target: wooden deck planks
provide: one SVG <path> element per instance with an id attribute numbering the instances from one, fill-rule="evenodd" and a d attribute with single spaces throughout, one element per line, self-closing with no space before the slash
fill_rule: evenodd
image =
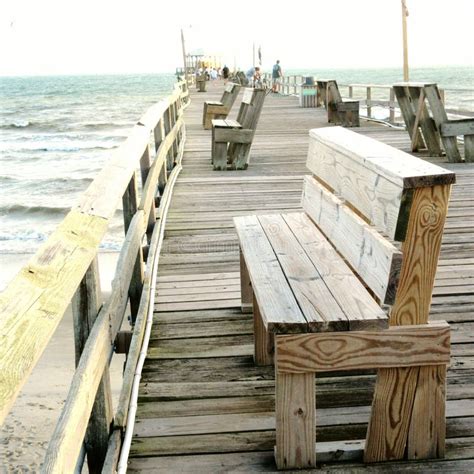
<path id="1" fill-rule="evenodd" d="M 238 243 L 231 218 L 237 216 L 301 210 L 300 201 L 310 128 L 326 126 L 326 114 L 319 109 L 298 108 L 296 97 L 267 96 L 252 148 L 249 170 L 215 172 L 210 161 L 210 133 L 201 128 L 203 100 L 216 99 L 223 93 L 221 84 L 210 83 L 207 94 L 192 94 L 192 103 L 185 113 L 188 140 L 185 147 L 182 172 L 176 184 L 160 260 L 154 322 L 148 358 L 143 369 L 136 428 L 129 461 L 129 472 L 275 472 L 272 449 L 275 441 L 273 414 L 274 406 L 274 376 L 272 367 L 255 367 L 253 361 L 252 316 L 240 313 Z M 453 189 L 437 274 L 430 319 L 446 319 L 452 327 L 452 358 L 447 377 L 447 447 L 445 460 L 413 463 L 390 463 L 366 468 L 360 463 L 362 446 L 355 441 L 365 437 L 375 377 L 371 371 L 319 375 L 316 382 L 318 405 L 318 459 L 327 460 L 327 471 L 341 469 L 397 472 L 401 470 L 457 472 L 474 470 L 474 252 L 474 165 L 441 164 L 457 173 L 457 183 Z M 357 132 L 375 138 L 405 151 L 410 150 L 410 139 L 406 132 L 363 121 Z M 347 464 L 335 464 L 329 443 L 338 440 L 354 440 L 353 450 L 347 448 Z M 228 118 L 235 118 L 236 110 L 232 110 Z"/>

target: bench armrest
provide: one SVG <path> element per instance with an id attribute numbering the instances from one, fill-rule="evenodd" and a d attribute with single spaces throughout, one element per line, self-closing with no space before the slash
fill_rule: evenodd
<path id="1" fill-rule="evenodd" d="M 246 129 L 229 127 L 223 128 L 214 128 L 214 142 L 236 143 L 247 144 L 251 144 L 253 139 L 254 134 L 254 130 L 250 129 Z"/>
<path id="2" fill-rule="evenodd" d="M 444 137 L 454 137 L 462 135 L 474 135 L 474 118 L 470 118 L 468 119 L 450 120 L 447 122 L 441 124 L 440 129 L 441 135 Z"/>
<path id="3" fill-rule="evenodd" d="M 229 108 L 222 104 L 207 104 L 205 108 L 205 112 L 208 114 L 226 114 L 230 112 Z"/>

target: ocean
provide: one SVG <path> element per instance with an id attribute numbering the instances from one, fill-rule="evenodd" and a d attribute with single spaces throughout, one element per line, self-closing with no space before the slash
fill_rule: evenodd
<path id="1" fill-rule="evenodd" d="M 153 104 L 170 93 L 176 80 L 173 74 L 150 75 L 59 76 L 49 77 L 0 77 L 0 254 L 33 254 L 79 198 L 117 146 L 125 139 L 131 128 L 145 111 Z M 419 68 L 411 71 L 411 80 L 433 81 L 449 90 L 446 94 L 448 108 L 474 111 L 474 93 L 466 90 L 474 88 L 474 69 L 468 67 Z M 363 83 L 390 84 L 401 80 L 400 69 L 372 69 L 340 70 L 303 69 L 283 72 L 288 75 L 298 74 L 334 77 L 341 83 Z M 116 251 L 120 248 L 123 237 L 123 226 L 119 212 L 101 246 L 102 250 Z"/>
<path id="2" fill-rule="evenodd" d="M 116 147 L 126 138 L 130 130 L 149 107 L 170 93 L 176 80 L 173 74 L 153 75 L 21 77 L 0 77 L 0 254 L 16 254 L 33 253 L 54 229 L 92 181 Z M 123 237 L 123 224 L 118 214 L 101 246 L 102 250 L 119 250 Z"/>

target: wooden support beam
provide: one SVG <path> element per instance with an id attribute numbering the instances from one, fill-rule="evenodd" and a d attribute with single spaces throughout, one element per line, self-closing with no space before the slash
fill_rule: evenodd
<path id="1" fill-rule="evenodd" d="M 150 146 L 147 146 L 140 160 L 141 175 L 142 183 L 142 188 L 145 188 L 146 182 L 152 165 L 151 158 Z M 148 217 L 147 233 L 146 233 L 148 242 L 150 241 L 154 223 L 155 221 L 155 215 L 156 211 L 154 201 L 151 201 Z"/>
<path id="2" fill-rule="evenodd" d="M 266 327 L 263 320 L 254 294 L 253 297 L 254 330 L 254 361 L 257 366 L 261 366 L 272 365 L 274 360 L 274 335 Z"/>
<path id="3" fill-rule="evenodd" d="M 87 455 L 88 469 L 90 473 L 100 473 L 107 453 L 109 434 L 113 419 L 113 410 L 109 370 L 106 366 L 99 386 L 92 411 L 84 442 Z M 81 355 L 98 314 L 102 304 L 98 260 L 96 256 L 86 273 L 72 301 L 72 308 L 74 324 L 76 364 L 78 366 Z"/>
<path id="4" fill-rule="evenodd" d="M 408 88 L 403 85 L 394 85 L 393 88 L 396 97 L 408 132 L 411 139 L 413 132 L 414 128 L 415 114 L 410 98 L 408 94 Z M 419 150 L 427 147 L 426 146 L 422 136 L 418 134 L 416 144 L 416 149 Z"/>
<path id="5" fill-rule="evenodd" d="M 474 135 L 474 119 L 467 119 L 465 120 L 454 120 L 441 124 L 441 137 L 454 137 L 468 135 Z"/>
<path id="6" fill-rule="evenodd" d="M 418 105 L 415 116 L 415 119 L 411 136 L 411 148 L 412 152 L 417 151 L 417 142 L 419 131 L 420 120 L 423 113 L 424 107 L 424 93 L 422 89 L 418 101 Z"/>
<path id="7" fill-rule="evenodd" d="M 241 289 L 241 308 L 243 313 L 251 313 L 253 306 L 253 293 L 250 279 L 248 271 L 242 251 L 240 249 L 240 267 Z"/>
<path id="8" fill-rule="evenodd" d="M 415 110 L 422 109 L 422 112 L 419 116 L 419 125 L 422 131 L 424 140 L 431 156 L 442 156 L 442 151 L 440 143 L 440 137 L 439 132 L 433 120 L 430 116 L 425 101 L 426 96 L 424 87 L 413 86 L 409 86 L 408 90 L 415 109 Z"/>
<path id="9" fill-rule="evenodd" d="M 112 351 L 115 337 L 121 325 L 128 298 L 128 289 L 133 271 L 133 265 L 144 233 L 143 212 L 139 210 L 133 219 L 116 267 L 122 270 L 117 272 L 113 284 L 112 294 L 108 302 L 101 309 L 85 345 L 78 367 L 74 375 L 65 405 L 48 447 L 43 466 L 43 472 L 73 472 L 86 431 L 97 391 Z"/>
<path id="10" fill-rule="evenodd" d="M 432 84 L 433 85 L 425 85 L 424 89 L 436 127 L 440 130 L 444 124 L 448 122 L 448 118 L 442 101 L 439 89 L 436 85 Z M 458 149 L 456 137 L 445 136 L 441 135 L 441 139 L 449 162 L 461 162 L 461 156 Z"/>
<path id="11" fill-rule="evenodd" d="M 275 456 L 277 467 L 281 469 L 296 469 L 311 468 L 316 466 L 316 409 L 315 380 L 314 373 L 294 374 L 285 374 L 276 372 L 275 408 L 276 422 L 276 437 Z"/>
<path id="12" fill-rule="evenodd" d="M 465 161 L 468 162 L 474 162 L 474 135 L 465 135 L 464 139 L 464 143 Z"/>
<path id="13" fill-rule="evenodd" d="M 428 437 L 437 445 L 445 436 L 443 428 L 435 418 L 441 409 L 427 411 L 423 409 L 425 403 L 434 403 L 427 398 L 415 404 L 415 398 L 422 396 L 416 392 L 423 389 L 420 383 L 420 368 L 381 369 L 378 373 L 367 437 L 366 449 L 364 458 L 366 462 L 372 462 L 393 459 L 402 459 L 406 450 L 413 453 L 427 453 L 425 442 Z M 402 246 L 403 261 L 397 294 L 390 318 L 390 325 L 407 325 L 426 324 L 431 304 L 432 292 L 436 272 L 451 186 L 446 185 L 415 189 L 408 225 L 406 239 Z M 414 420 L 420 419 L 421 416 L 427 416 L 425 427 L 440 427 L 436 433 L 425 432 L 409 438 L 409 428 Z M 434 372 L 439 370 L 437 366 L 429 366 L 422 370 Z M 439 401 L 438 391 L 442 389 L 439 387 L 430 394 Z M 433 374 L 424 376 L 436 378 Z"/>
<path id="14" fill-rule="evenodd" d="M 144 271 L 144 265 L 143 254 L 140 246 L 134 266 L 133 274 L 128 292 L 130 300 L 131 322 L 133 325 L 137 314 L 143 287 Z M 138 209 L 138 188 L 136 171 L 134 172 L 122 200 L 123 204 L 123 213 L 125 234 L 126 234 L 133 218 Z M 150 150 L 148 146 L 146 150 Z"/>
<path id="15" fill-rule="evenodd" d="M 444 320 L 430 324 L 403 326 L 393 326 L 387 330 L 377 331 L 360 331 L 321 333 L 311 333 L 292 335 L 277 335 L 275 343 L 277 347 L 276 351 L 278 355 L 275 364 L 278 371 L 286 373 L 303 373 L 308 372 L 348 370 L 359 370 L 377 368 L 405 367 L 449 364 L 450 358 L 450 327 Z"/>

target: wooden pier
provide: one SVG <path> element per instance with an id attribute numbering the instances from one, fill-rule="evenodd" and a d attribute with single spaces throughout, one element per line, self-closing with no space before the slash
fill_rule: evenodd
<path id="1" fill-rule="evenodd" d="M 241 312 L 239 247 L 233 217 L 301 210 L 301 196 L 310 129 L 328 126 L 324 108 L 300 108 L 296 96 L 268 94 L 251 148 L 249 169 L 242 171 L 214 171 L 211 162 L 211 132 L 202 128 L 203 103 L 221 98 L 224 85 L 219 81 L 210 81 L 205 93 L 190 92 L 185 82 L 179 82 L 171 95 L 154 106 L 144 115 L 58 228 L 0 295 L 0 423 L 7 414 L 69 305 L 73 308 L 77 367 L 65 405 L 46 453 L 42 472 L 81 472 L 85 458 L 90 472 L 115 473 L 118 465 L 132 472 L 267 472 L 276 470 L 273 452 L 275 441 L 275 380 L 273 367 L 256 367 L 253 361 L 253 317 Z M 447 378 L 447 438 L 445 459 L 363 465 L 362 456 L 375 379 L 374 371 L 320 373 L 317 377 L 317 460 L 322 471 L 411 471 L 474 472 L 474 164 L 445 164 L 443 158 L 434 159 L 457 174 L 444 233 L 431 310 L 431 320 L 446 319 L 451 327 L 451 363 Z M 125 235 L 109 299 L 103 303 L 99 284 L 98 249 L 110 220 L 122 204 Z M 408 152 L 412 148 L 408 132 L 363 119 L 356 131 Z M 128 353 L 118 407 L 111 406 L 109 366 L 113 352 Z M 234 107 L 229 118 L 234 119 L 239 107 Z M 142 351 L 142 343 L 149 340 L 147 352 Z M 137 375 L 144 359 L 140 382 Z M 134 324 L 131 332 L 126 315 Z"/>
<path id="2" fill-rule="evenodd" d="M 252 149 L 250 165 L 246 171 L 212 171 L 210 132 L 201 128 L 203 101 L 218 99 L 222 93 L 222 84 L 211 82 L 205 95 L 192 91 L 192 101 L 184 115 L 187 133 L 182 171 L 175 185 L 159 262 L 152 334 L 140 386 L 138 407 L 128 465 L 129 472 L 242 472 L 275 471 L 273 452 L 275 441 L 274 398 L 274 370 L 270 367 L 255 367 L 253 361 L 253 315 L 242 314 L 240 308 L 239 251 L 232 217 L 251 214 L 265 214 L 300 209 L 300 199 L 308 145 L 308 129 L 327 126 L 326 113 L 323 109 L 299 108 L 296 97 L 270 94 L 266 100 Z M 457 173 L 457 181 L 451 198 L 432 303 L 431 320 L 447 319 L 452 329 L 452 360 L 448 373 L 446 458 L 441 460 L 363 465 L 361 461 L 375 378 L 372 372 L 331 373 L 317 376 L 317 452 L 324 471 L 421 471 L 466 472 L 474 470 L 474 285 L 474 166 L 470 164 L 444 165 Z M 358 132 L 409 152 L 411 144 L 407 132 L 363 120 Z"/>

